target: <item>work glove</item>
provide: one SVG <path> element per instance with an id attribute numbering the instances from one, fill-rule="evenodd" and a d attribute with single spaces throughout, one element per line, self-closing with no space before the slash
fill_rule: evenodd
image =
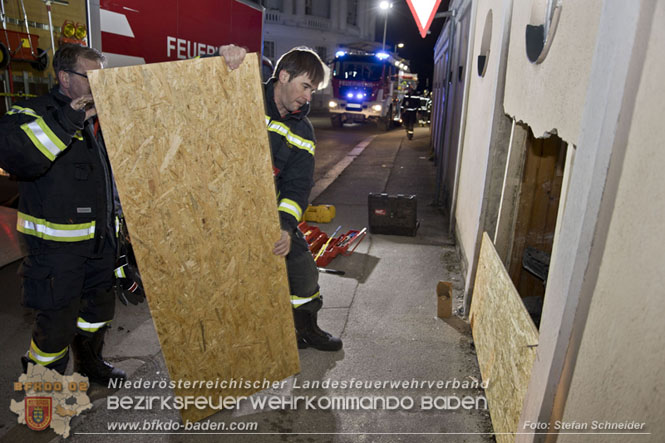
<path id="1" fill-rule="evenodd" d="M 122 255 L 117 261 L 114 273 L 116 277 L 116 294 L 121 302 L 125 305 L 129 303 L 136 305 L 143 302 L 145 298 L 145 293 L 140 275 L 137 268 L 129 263 L 126 255 Z"/>

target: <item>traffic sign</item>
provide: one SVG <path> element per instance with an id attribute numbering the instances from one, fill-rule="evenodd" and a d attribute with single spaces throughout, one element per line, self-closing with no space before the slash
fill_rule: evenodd
<path id="1" fill-rule="evenodd" d="M 439 6 L 442 0 L 406 0 L 418 27 L 422 38 L 425 38 L 428 30 Z"/>

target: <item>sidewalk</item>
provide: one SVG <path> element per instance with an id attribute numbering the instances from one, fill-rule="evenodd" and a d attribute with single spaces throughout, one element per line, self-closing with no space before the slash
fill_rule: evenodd
<path id="1" fill-rule="evenodd" d="M 435 168 L 428 158 L 429 129 L 417 128 L 414 139 L 408 142 L 401 128 L 378 135 L 366 148 L 313 203 L 335 205 L 337 216 L 331 223 L 318 226 L 330 234 L 341 224 L 342 232 L 367 226 L 367 196 L 369 192 L 417 194 L 420 228 L 416 237 L 368 235 L 351 257 L 336 257 L 328 267 L 347 272 L 344 276 L 319 274 L 324 306 L 319 315 L 321 328 L 342 336 L 345 350 L 335 353 L 325 353 L 309 349 L 300 350 L 302 373 L 287 382 L 284 388 L 261 393 L 256 396 L 393 397 L 405 403 L 393 410 L 383 408 L 353 409 L 334 408 L 313 410 L 304 408 L 256 411 L 249 404 L 234 411 L 223 411 L 211 417 L 210 422 L 258 422 L 258 434 L 177 435 L 92 435 L 87 433 L 107 433 L 108 422 L 180 420 L 177 411 L 108 411 L 104 395 L 109 393 L 98 388 L 91 392 L 95 408 L 72 420 L 70 442 L 143 441 L 265 442 L 278 441 L 318 442 L 486 442 L 494 439 L 481 433 L 492 432 L 488 411 L 475 409 L 438 410 L 422 408 L 423 397 L 480 396 L 483 390 L 453 388 L 451 383 L 478 380 L 480 376 L 468 325 L 455 317 L 446 321 L 437 318 L 435 288 L 439 280 L 453 282 L 459 306 L 462 280 L 453 241 L 447 234 L 446 217 L 433 205 Z M 117 316 L 107 344 L 107 357 L 129 373 L 130 379 L 160 380 L 168 377 L 147 305 L 125 307 L 118 303 Z M 19 371 L 17 359 L 29 341 L 30 316 L 18 308 L 18 300 L 6 300 L 7 311 L 1 313 L 4 358 L 0 364 L 1 378 L 0 397 L 20 400 L 20 396 L 8 391 Z M 0 442 L 61 441 L 51 430 L 36 433 L 16 424 L 16 417 L 7 407 L 0 408 Z M 387 387 L 333 388 L 305 388 L 306 382 L 327 381 L 353 381 L 388 383 Z M 172 390 L 122 390 L 112 395 L 173 395 Z M 0 279 L 15 271 L 15 264 L 0 269 Z M 390 387 L 390 381 L 407 383 L 408 387 Z M 448 388 L 437 388 L 436 383 L 450 382 Z"/>

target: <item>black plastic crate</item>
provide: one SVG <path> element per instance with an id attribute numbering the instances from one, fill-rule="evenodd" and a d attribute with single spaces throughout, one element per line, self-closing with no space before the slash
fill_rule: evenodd
<path id="1" fill-rule="evenodd" d="M 368 196 L 368 206 L 369 228 L 370 232 L 376 234 L 415 236 L 418 227 L 417 216 L 417 200 L 416 195 L 389 195 L 385 193 L 378 194 L 370 193 Z"/>

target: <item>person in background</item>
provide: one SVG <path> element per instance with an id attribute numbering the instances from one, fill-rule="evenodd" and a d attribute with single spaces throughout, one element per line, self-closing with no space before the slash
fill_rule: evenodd
<path id="1" fill-rule="evenodd" d="M 416 96 L 412 86 L 408 84 L 406 93 L 402 101 L 401 107 L 402 115 L 402 119 L 404 123 L 408 139 L 411 140 L 414 132 L 414 127 L 417 117 L 417 112 L 420 106 L 420 98 Z"/>

